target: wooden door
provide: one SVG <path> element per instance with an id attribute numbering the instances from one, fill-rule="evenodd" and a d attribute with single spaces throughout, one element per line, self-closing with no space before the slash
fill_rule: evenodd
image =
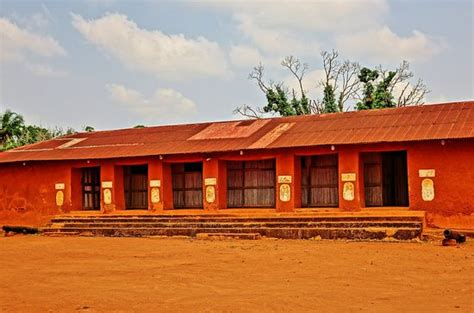
<path id="1" fill-rule="evenodd" d="M 365 203 L 367 207 L 376 206 L 383 206 L 383 193 L 382 170 L 382 157 L 381 153 L 367 153 L 362 155 L 363 165 L 364 179 L 365 199 Z"/>
<path id="2" fill-rule="evenodd" d="M 82 188 L 83 210 L 100 210 L 100 167 L 94 167 L 92 168 L 82 168 Z"/>
<path id="3" fill-rule="evenodd" d="M 302 207 L 338 207 L 338 202 L 339 198 L 338 193 L 338 155 L 322 155 L 320 156 L 310 156 L 301 158 L 302 182 Z"/>
<path id="4" fill-rule="evenodd" d="M 270 160 L 248 161 L 227 161 L 227 206 L 230 208 L 240 208 L 247 207 L 251 208 L 266 207 L 275 207 L 275 160 L 271 159 Z"/>
<path id="5" fill-rule="evenodd" d="M 194 163 L 180 163 L 172 165 L 172 175 L 173 197 L 174 208 L 178 209 L 181 208 L 203 208 L 202 185 L 202 162 L 196 162 Z"/>
<path id="6" fill-rule="evenodd" d="M 148 209 L 148 169 L 147 165 L 142 165 L 138 166 L 124 166 L 124 181 L 125 201 L 126 209 L 140 209 L 144 210 Z"/>

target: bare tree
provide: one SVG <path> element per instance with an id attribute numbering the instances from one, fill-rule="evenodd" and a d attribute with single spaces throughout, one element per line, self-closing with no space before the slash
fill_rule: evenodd
<path id="1" fill-rule="evenodd" d="M 291 55 L 286 57 L 285 57 L 281 64 L 283 67 L 287 68 L 297 81 L 299 86 L 299 91 L 301 96 L 306 95 L 306 91 L 303 86 L 303 79 L 306 72 L 309 67 L 307 63 L 301 63 L 300 60 Z M 293 88 L 292 91 L 293 95 L 295 94 L 295 90 Z"/>
<path id="2" fill-rule="evenodd" d="M 415 84 L 411 85 L 410 80 L 414 77 L 414 73 L 409 69 L 410 65 L 408 61 L 404 60 L 395 71 L 395 75 L 391 82 L 389 87 L 389 91 L 395 96 L 396 100 L 396 106 L 399 107 L 410 105 L 419 105 L 424 104 L 424 98 L 430 91 L 422 79 L 418 79 Z M 384 69 L 380 66 L 376 67 L 379 72 L 382 79 L 384 79 L 387 75 L 388 71 Z"/>
<path id="3" fill-rule="evenodd" d="M 346 104 L 351 100 L 355 99 L 360 89 L 360 83 L 357 76 L 360 70 L 360 64 L 346 60 L 341 63 L 339 60 L 339 53 L 333 49 L 331 52 L 325 51 L 321 53 L 323 64 L 323 68 L 325 75 L 324 79 L 319 84 L 324 88 L 331 86 L 334 91 L 339 93 L 336 99 L 338 111 L 342 112 L 347 110 Z M 324 102 L 319 104 L 320 109 L 324 109 Z"/>

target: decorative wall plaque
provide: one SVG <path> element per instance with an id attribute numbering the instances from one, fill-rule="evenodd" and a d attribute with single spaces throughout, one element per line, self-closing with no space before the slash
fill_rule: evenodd
<path id="1" fill-rule="evenodd" d="M 58 206 L 62 206 L 64 203 L 64 192 L 60 190 L 58 192 L 57 190 L 56 197 L 56 205 Z"/>
<path id="2" fill-rule="evenodd" d="M 151 202 L 155 204 L 160 202 L 160 189 L 157 187 L 153 187 L 151 190 Z"/>
<path id="3" fill-rule="evenodd" d="M 206 186 L 206 200 L 208 203 L 212 203 L 214 202 L 216 198 L 215 191 L 215 187 L 213 186 Z"/>
<path id="4" fill-rule="evenodd" d="M 102 184 L 102 188 L 112 188 L 113 184 L 112 181 L 103 181 Z"/>
<path id="5" fill-rule="evenodd" d="M 104 189 L 103 192 L 104 203 L 107 204 L 107 205 L 112 203 L 112 197 L 111 190 L 109 189 Z"/>
<path id="6" fill-rule="evenodd" d="M 65 188 L 65 184 L 63 183 L 56 183 L 55 185 L 55 189 L 58 190 L 64 190 Z"/>
<path id="7" fill-rule="evenodd" d="M 343 186 L 343 199 L 347 201 L 353 201 L 354 199 L 354 184 L 351 182 L 345 182 Z"/>
<path id="8" fill-rule="evenodd" d="M 280 175 L 282 176 L 278 176 L 278 183 L 287 184 L 291 183 L 292 181 L 292 176 L 288 175 Z"/>
<path id="9" fill-rule="evenodd" d="M 281 184 L 280 187 L 280 194 L 279 192 L 280 197 L 280 201 L 285 202 L 287 202 L 291 200 L 291 189 L 289 184 Z"/>
<path id="10" fill-rule="evenodd" d="M 206 178 L 205 181 L 205 185 L 208 186 L 214 186 L 218 183 L 217 182 L 216 178 Z"/>
<path id="11" fill-rule="evenodd" d="M 352 181 L 356 181 L 356 173 L 342 173 L 341 175 L 341 179 L 343 182 Z"/>
<path id="12" fill-rule="evenodd" d="M 420 169 L 419 172 L 419 177 L 423 177 L 421 178 L 428 177 L 435 177 L 435 169 Z"/>
<path id="13" fill-rule="evenodd" d="M 150 187 L 161 187 L 161 181 L 159 180 L 150 180 Z"/>
<path id="14" fill-rule="evenodd" d="M 422 180 L 422 199 L 425 201 L 430 201 L 434 200 L 435 194 L 434 188 L 434 184 L 433 180 L 429 178 L 426 178 Z"/>

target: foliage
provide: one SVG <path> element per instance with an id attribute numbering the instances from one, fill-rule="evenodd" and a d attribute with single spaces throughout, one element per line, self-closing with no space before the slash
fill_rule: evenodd
<path id="1" fill-rule="evenodd" d="M 21 146 L 38 142 L 61 136 L 76 133 L 71 127 L 65 130 L 57 127 L 50 129 L 35 125 L 25 125 L 24 119 L 21 115 L 10 110 L 6 110 L 5 112 L 0 114 L 0 151 L 3 151 L 15 148 Z"/>
<path id="2" fill-rule="evenodd" d="M 95 130 L 95 128 L 91 126 L 86 126 L 83 128 L 85 132 L 94 132 Z"/>
<path id="3" fill-rule="evenodd" d="M 284 116 L 342 112 L 353 109 L 362 110 L 423 104 L 423 99 L 430 91 L 420 78 L 414 83 L 410 82 L 414 75 L 410 70 L 408 61 L 404 61 L 393 71 L 388 71 L 379 66 L 375 69 L 361 68 L 358 62 L 340 61 L 338 52 L 334 50 L 330 52 L 325 51 L 321 53 L 324 77 L 314 85 L 321 88 L 320 97 L 312 99 L 308 96 L 308 92 L 303 85 L 304 77 L 309 66 L 293 56 L 286 57 L 281 63 L 296 81 L 295 87 L 290 88 L 285 82 L 276 83 L 272 80 L 268 81 L 264 80 L 264 66 L 260 64 L 249 74 L 249 78 L 255 81 L 260 90 L 264 93 L 266 101 L 265 105 L 261 107 L 253 107 L 245 104 L 236 108 L 233 112 L 252 118 L 260 118 L 266 114 Z"/>
<path id="4" fill-rule="evenodd" d="M 371 70 L 367 68 L 363 68 L 358 76 L 360 81 L 363 86 L 363 98 L 356 105 L 357 110 L 378 109 L 395 107 L 394 97 L 390 88 L 392 82 L 397 72 L 390 71 L 378 81 L 379 75 L 378 70 Z"/>

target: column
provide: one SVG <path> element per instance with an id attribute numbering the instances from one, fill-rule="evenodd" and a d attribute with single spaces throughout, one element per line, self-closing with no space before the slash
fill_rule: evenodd
<path id="1" fill-rule="evenodd" d="M 209 211 L 213 211 L 218 210 L 220 206 L 220 202 L 223 198 L 218 195 L 222 186 L 221 178 L 219 176 L 219 160 L 215 158 L 208 158 L 203 161 L 203 209 Z"/>
<path id="2" fill-rule="evenodd" d="M 115 200 L 115 193 L 116 189 L 115 184 L 115 170 L 113 162 L 106 162 L 102 164 L 100 171 L 101 185 L 101 213 L 107 213 L 112 212 L 116 209 Z"/>
<path id="3" fill-rule="evenodd" d="M 353 211 L 361 209 L 361 199 L 363 199 L 363 182 L 361 182 L 362 178 L 360 172 L 359 152 L 355 150 L 342 148 L 339 152 L 339 162 L 338 166 L 339 170 L 339 207 L 343 210 Z"/>
<path id="4" fill-rule="evenodd" d="M 294 155 L 290 154 L 279 154 L 276 159 L 276 212 L 293 212 L 296 206 L 295 187 L 295 159 Z"/>
<path id="5" fill-rule="evenodd" d="M 153 159 L 148 165 L 148 177 L 149 183 L 148 181 L 149 191 L 148 189 L 149 199 L 148 206 L 150 211 L 160 211 L 164 209 L 164 204 L 163 200 L 164 196 L 163 191 L 163 183 L 164 185 L 163 176 L 163 162 L 157 159 Z"/>

